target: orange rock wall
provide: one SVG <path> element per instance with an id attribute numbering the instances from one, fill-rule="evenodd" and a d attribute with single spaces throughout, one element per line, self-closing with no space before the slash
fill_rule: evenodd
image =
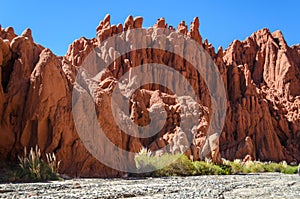
<path id="1" fill-rule="evenodd" d="M 111 36 L 133 28 L 142 28 L 143 17 L 128 17 L 123 24 L 111 25 L 109 14 L 100 23 L 96 30 L 96 38 L 91 39 L 81 38 L 75 41 L 70 45 L 66 56 L 60 57 L 53 54 L 50 50 L 35 43 L 31 35 L 31 30 L 27 29 L 19 36 L 15 34 L 13 28 L 0 28 L 0 159 L 7 161 L 16 161 L 17 155 L 22 153 L 23 147 L 39 145 L 43 152 L 54 152 L 62 161 L 61 172 L 74 176 L 112 177 L 123 176 L 121 172 L 115 171 L 103 165 L 87 152 L 75 129 L 72 114 L 72 92 L 77 70 L 90 52 L 101 42 Z M 267 29 L 259 30 L 243 41 L 234 40 L 225 51 L 220 47 L 216 53 L 213 46 L 206 39 L 202 44 L 202 38 L 199 32 L 200 23 L 198 18 L 194 18 L 189 29 L 183 20 L 177 27 L 177 31 L 194 39 L 210 54 L 220 71 L 227 93 L 228 102 L 225 126 L 218 142 L 209 156 L 217 163 L 221 158 L 232 159 L 258 159 L 264 161 L 277 161 L 300 162 L 300 46 L 296 45 L 291 47 L 287 45 L 281 32 L 277 31 L 272 33 Z M 130 107 L 130 118 L 140 125 L 146 125 L 149 121 L 148 115 L 154 104 L 163 104 L 167 112 L 167 121 L 164 127 L 156 136 L 145 139 L 134 138 L 119 130 L 111 119 L 111 113 L 106 113 L 102 122 L 109 133 L 107 136 L 118 146 L 129 151 L 137 152 L 142 145 L 156 151 L 170 143 L 174 151 L 179 150 L 185 139 L 193 138 L 193 144 L 185 153 L 195 159 L 199 159 L 199 150 L 204 144 L 210 113 L 210 97 L 206 86 L 201 77 L 188 67 L 182 60 L 171 57 L 158 50 L 149 52 L 145 50 L 142 54 L 150 60 L 166 62 L 187 77 L 199 96 L 201 113 L 201 120 L 198 130 L 192 134 L 184 133 L 178 127 L 180 120 L 179 102 L 174 95 L 165 88 L 155 85 L 147 85 L 133 95 Z M 141 64 L 140 58 L 135 54 L 129 54 L 121 59 L 116 68 L 112 68 L 101 76 L 99 96 L 100 102 L 99 109 L 106 110 L 110 104 L 111 85 L 131 67 Z M 160 18 L 153 28 L 166 28 L 174 31 L 174 28 L 167 25 L 164 18 Z"/>

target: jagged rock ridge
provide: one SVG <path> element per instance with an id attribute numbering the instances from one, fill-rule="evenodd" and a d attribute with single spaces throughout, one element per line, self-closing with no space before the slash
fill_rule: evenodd
<path id="1" fill-rule="evenodd" d="M 0 159 L 16 161 L 17 154 L 21 153 L 24 146 L 33 146 L 38 144 L 43 152 L 55 152 L 58 158 L 62 160 L 61 172 L 72 175 L 100 177 L 119 176 L 123 173 L 111 169 L 98 162 L 85 148 L 78 135 L 73 121 L 72 110 L 72 92 L 77 70 L 91 51 L 103 41 L 113 35 L 132 29 L 142 27 L 143 18 L 129 16 L 123 24 L 111 25 L 109 14 L 100 23 L 96 30 L 96 38 L 88 39 L 82 37 L 71 44 L 65 57 L 57 57 L 50 50 L 35 43 L 31 35 L 30 29 L 26 29 L 20 36 L 16 35 L 11 27 L 0 29 Z M 188 29 L 184 21 L 180 22 L 176 31 L 194 39 L 209 53 L 219 69 L 228 95 L 227 112 L 225 124 L 219 142 L 215 144 L 210 155 L 215 162 L 220 161 L 220 157 L 231 159 L 239 158 L 247 160 L 252 159 L 295 162 L 300 162 L 300 72 L 300 45 L 289 47 L 280 31 L 272 33 L 267 29 L 259 30 L 243 41 L 235 41 L 224 51 L 220 47 L 216 53 L 213 46 L 206 40 L 202 43 L 202 38 L 199 32 L 199 19 L 195 18 Z M 201 119 L 198 130 L 192 134 L 182 131 L 178 126 L 180 119 L 179 102 L 174 95 L 167 90 L 156 85 L 148 85 L 133 94 L 130 106 L 130 118 L 140 125 L 145 125 L 149 120 L 148 115 L 156 104 L 162 104 L 166 109 L 168 117 L 165 127 L 155 136 L 150 139 L 141 139 L 130 136 L 119 130 L 111 120 L 111 113 L 107 112 L 102 122 L 109 133 L 107 136 L 118 146 L 129 151 L 137 152 L 142 145 L 155 151 L 173 142 L 174 151 L 183 145 L 187 137 L 192 136 L 193 144 L 186 152 L 189 157 L 192 155 L 194 159 L 199 159 L 199 150 L 204 144 L 208 122 L 210 117 L 210 99 L 208 91 L 202 79 L 181 60 L 177 60 L 183 66 L 176 69 L 187 78 L 198 92 L 201 103 Z M 119 60 L 117 67 L 103 74 L 101 78 L 98 96 L 101 101 L 98 108 L 106 110 L 111 102 L 109 98 L 112 88 L 118 78 L 132 67 L 142 63 L 138 56 L 131 54 Z M 153 60 L 162 57 L 171 64 L 175 62 L 165 54 L 159 51 L 145 52 L 148 60 Z M 160 18 L 153 28 L 176 29 L 167 25 L 164 18 Z"/>

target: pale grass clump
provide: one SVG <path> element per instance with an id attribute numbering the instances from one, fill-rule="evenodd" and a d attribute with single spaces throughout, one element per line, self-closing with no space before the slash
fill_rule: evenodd
<path id="1" fill-rule="evenodd" d="M 24 148 L 24 152 L 23 156 L 18 156 L 19 162 L 20 170 L 18 173 L 18 177 L 23 181 L 38 181 L 55 180 L 59 179 L 59 175 L 58 172 L 61 161 L 58 161 L 54 153 L 47 153 L 45 154 L 46 158 L 46 162 L 42 159 L 41 152 L 38 146 L 34 148 L 31 147 L 29 153 L 27 151 L 26 147 Z"/>
<path id="2" fill-rule="evenodd" d="M 55 154 L 53 153 L 46 153 L 46 156 L 47 162 L 53 173 L 58 173 L 59 168 L 61 161 L 60 159 L 59 162 L 56 158 Z"/>
<path id="3" fill-rule="evenodd" d="M 146 148 L 147 147 L 141 147 L 140 151 L 139 151 L 138 155 L 142 156 L 146 156 L 150 157 L 152 154 L 151 150 Z"/>

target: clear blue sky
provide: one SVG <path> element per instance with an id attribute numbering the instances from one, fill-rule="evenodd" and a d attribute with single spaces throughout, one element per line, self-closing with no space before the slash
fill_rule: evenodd
<path id="1" fill-rule="evenodd" d="M 264 27 L 266 27 L 273 31 L 280 29 L 283 33 L 289 45 L 300 43 L 300 1 L 296 0 L 272 1 L 263 0 L 241 1 L 224 1 L 219 0 L 209 1 L 197 1 L 185 0 L 181 1 L 157 0 L 146 1 L 138 0 L 116 0 L 104 1 L 100 0 L 80 1 L 73 0 L 49 1 L 39 1 L 35 0 L 29 1 L 6 0 L 1 2 L 0 19 L 0 23 L 2 27 L 13 26 L 16 33 L 20 34 L 25 28 L 31 27 L 35 41 L 50 49 L 55 53 L 59 55 L 64 55 L 68 47 L 74 40 L 83 36 L 90 38 L 95 37 L 95 29 L 99 22 L 107 13 L 111 13 L 111 23 L 123 23 L 128 15 L 139 16 L 144 16 L 144 27 L 152 26 L 156 21 L 157 18 L 166 17 L 167 23 L 176 27 L 181 20 L 185 20 L 189 24 L 196 15 L 200 18 L 200 31 L 203 38 L 207 38 L 216 48 L 221 45 L 225 48 L 235 39 L 243 40 L 253 32 Z"/>

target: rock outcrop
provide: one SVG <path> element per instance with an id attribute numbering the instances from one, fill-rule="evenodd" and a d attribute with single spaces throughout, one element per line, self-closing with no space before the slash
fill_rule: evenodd
<path id="1" fill-rule="evenodd" d="M 110 15 L 106 15 L 96 29 L 96 38 L 90 39 L 82 37 L 71 44 L 65 57 L 55 56 L 50 50 L 35 43 L 31 35 L 31 30 L 27 29 L 19 36 L 15 34 L 13 28 L 0 29 L 0 160 L 16 161 L 17 155 L 21 153 L 24 147 L 39 146 L 43 152 L 54 152 L 62 162 L 60 172 L 74 176 L 113 177 L 123 176 L 123 173 L 112 169 L 102 164 L 87 151 L 76 130 L 72 113 L 72 93 L 77 73 L 87 56 L 98 46 L 110 37 L 131 29 L 142 28 L 143 18 L 129 16 L 123 24 L 111 25 Z M 222 134 L 210 147 L 209 157 L 215 162 L 220 162 L 221 158 L 251 160 L 300 162 L 300 45 L 289 47 L 280 31 L 272 33 L 267 29 L 259 30 L 243 41 L 234 41 L 224 52 L 221 46 L 217 52 L 207 39 L 203 41 L 199 32 L 200 22 L 196 16 L 188 29 L 184 21 L 180 22 L 176 31 L 184 35 L 183 41 L 192 38 L 207 51 L 219 69 L 227 94 L 227 114 Z M 97 78 L 96 107 L 101 116 L 99 122 L 105 130 L 107 137 L 117 146 L 127 151 L 138 152 L 143 145 L 158 154 L 166 152 L 184 152 L 187 156 L 196 160 L 201 159 L 201 150 L 205 143 L 211 115 L 211 101 L 210 94 L 204 81 L 191 65 L 179 57 L 173 56 L 167 52 L 156 49 L 144 49 L 124 54 Z M 111 104 L 111 95 L 118 79 L 132 68 L 147 63 L 155 62 L 167 65 L 177 70 L 189 81 L 199 98 L 198 104 L 192 103 L 188 97 L 179 99 L 168 88 L 155 84 L 144 85 L 131 96 L 128 108 L 130 114 L 126 118 L 141 126 L 146 126 L 150 121 L 149 115 L 159 111 L 158 107 L 164 107 L 167 117 L 166 121 L 162 121 L 163 127 L 156 135 L 149 138 L 138 138 L 124 133 L 112 119 Z M 167 35 L 176 30 L 167 24 L 164 18 L 159 18 L 154 26 L 143 33 L 146 39 L 140 41 L 157 45 L 165 45 L 172 41 L 153 33 L 155 28 L 164 28 L 163 32 Z M 183 119 L 190 120 L 190 114 L 182 115 L 180 106 L 194 114 L 195 107 L 199 108 L 199 125 L 195 128 L 189 129 L 179 125 Z M 181 82 L 175 82 L 175 86 L 181 87 Z"/>
<path id="2" fill-rule="evenodd" d="M 227 76 L 228 92 L 230 103 L 225 128 L 220 140 L 222 156 L 230 159 L 237 158 L 242 158 L 248 153 L 254 159 L 279 161 L 286 160 L 289 162 L 295 161 L 299 161 L 299 102 L 299 76 L 300 78 L 299 52 L 297 46 L 289 47 L 286 43 L 280 31 L 272 33 L 267 29 L 263 29 L 254 33 L 244 41 L 235 41 L 225 50 L 223 59 L 227 67 Z M 252 143 L 254 147 L 248 147 L 250 142 Z M 249 138 L 247 142 L 245 138 Z"/>

